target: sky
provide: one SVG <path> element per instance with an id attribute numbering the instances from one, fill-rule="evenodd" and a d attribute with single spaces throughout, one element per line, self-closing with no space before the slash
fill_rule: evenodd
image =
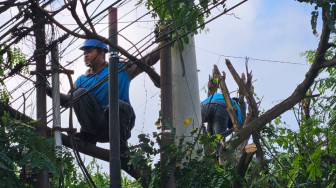
<path id="1" fill-rule="evenodd" d="M 215 20 L 206 26 L 206 30 L 195 36 L 195 45 L 197 61 L 200 95 L 201 101 L 206 98 L 206 93 L 203 88 L 207 85 L 208 77 L 211 73 L 214 63 L 218 66 L 220 70 L 227 72 L 227 84 L 230 91 L 235 91 L 238 87 L 232 78 L 225 64 L 225 58 L 229 59 L 239 74 L 246 72 L 245 61 L 246 57 L 250 58 L 248 64 L 248 68 L 253 74 L 253 84 L 255 92 L 260 99 L 260 110 L 266 110 L 290 96 L 298 84 L 302 81 L 309 66 L 304 57 L 299 56 L 302 52 L 317 48 L 318 39 L 312 32 L 310 22 L 312 6 L 291 0 L 251 0 L 232 11 L 232 15 L 225 15 Z M 154 124 L 158 117 L 158 112 L 160 108 L 159 90 L 153 86 L 146 75 L 142 75 L 132 81 L 130 93 L 131 97 L 131 101 L 137 115 L 136 125 L 132 133 L 131 143 L 137 143 L 137 138 L 133 137 L 139 133 L 146 133 L 151 134 L 151 130 L 155 130 Z M 288 112 L 282 115 L 290 128 L 297 130 L 296 122 L 292 112 Z M 228 3 L 228 7 L 234 3 Z M 227 1 L 235 3 L 237 1 Z M 215 16 L 218 13 L 213 12 Z M 144 96 L 139 93 L 143 92 Z M 155 67 L 159 70 L 159 66 Z M 231 96 L 235 96 L 234 92 Z"/>
<path id="2" fill-rule="evenodd" d="M 230 91 L 235 91 L 238 87 L 232 78 L 225 64 L 225 58 L 229 59 L 239 74 L 246 72 L 245 61 L 246 57 L 250 58 L 248 64 L 248 68 L 253 74 L 253 84 L 255 92 L 260 99 L 260 109 L 269 109 L 289 96 L 300 82 L 304 79 L 304 76 L 309 67 L 304 58 L 300 56 L 300 53 L 317 47 L 318 39 L 313 35 L 310 24 L 311 6 L 289 0 L 275 1 L 277 0 L 253 0 L 244 4 L 232 11 L 233 15 L 225 15 L 215 20 L 206 26 L 206 30 L 195 36 L 195 45 L 196 51 L 199 83 L 201 101 L 206 98 L 205 88 L 214 64 L 218 66 L 221 71 L 225 71 L 227 75 L 227 84 Z M 160 105 L 158 91 L 149 80 L 146 81 L 147 76 L 141 75 L 137 79 L 132 81 L 131 90 L 131 101 L 137 115 L 137 124 L 134 130 L 135 134 L 138 130 L 145 131 L 152 129 L 157 118 Z M 286 118 L 288 115 L 288 123 L 293 125 L 292 129 L 296 129 L 293 117 L 290 113 L 286 113 Z M 145 94 L 145 98 L 139 98 L 139 91 L 143 90 Z M 228 3 L 228 8 L 233 3 Z M 233 92 L 231 96 L 236 96 Z"/>
<path id="3" fill-rule="evenodd" d="M 252 71 L 254 91 L 260 99 L 260 109 L 269 109 L 289 96 L 300 82 L 304 79 L 305 74 L 310 65 L 299 54 L 307 50 L 311 50 L 317 47 L 318 39 L 312 32 L 310 21 L 312 7 L 308 4 L 300 3 L 293 0 L 250 0 L 237 8 L 206 25 L 206 29 L 194 37 L 197 62 L 200 99 L 201 101 L 206 98 L 205 88 L 214 64 L 218 66 L 220 71 L 225 71 L 227 75 L 226 83 L 230 91 L 235 91 L 238 87 L 225 65 L 225 59 L 229 59 L 239 74 L 246 73 L 245 58 L 249 58 L 247 70 Z M 155 87 L 147 75 L 141 74 L 131 82 L 130 95 L 131 103 L 137 116 L 135 125 L 129 143 L 135 146 L 138 142 L 137 134 L 150 134 L 156 130 L 155 123 L 159 117 L 160 103 L 160 90 Z M 142 19 L 143 21 L 123 29 L 129 22 L 143 15 L 147 10 L 143 5 L 135 9 L 136 1 L 132 0 L 124 6 L 119 9 L 120 24 L 118 26 L 121 34 L 135 43 L 154 30 L 152 18 L 148 16 Z M 86 68 L 83 63 L 82 52 L 77 49 L 84 41 L 78 40 L 64 52 L 60 61 L 65 64 L 78 58 L 69 68 L 75 70 L 74 79 L 84 72 Z M 287 111 L 283 116 L 291 129 L 296 130 L 294 115 Z M 102 35 L 107 37 L 107 18 L 95 27 Z M 65 26 L 72 27 L 70 19 L 64 19 L 71 15 L 64 13 L 58 17 Z M 61 92 L 67 92 L 69 88 L 67 79 L 61 75 Z M 119 37 L 119 44 L 126 49 L 130 48 L 130 43 Z M 67 112 L 61 117 L 65 128 L 68 124 Z M 239 1 L 227 0 L 227 9 Z M 224 9 L 219 7 L 212 12 L 213 17 Z M 109 148 L 108 144 L 97 143 L 99 147 Z M 65 49 L 69 44 L 62 44 L 60 49 Z M 18 82 L 18 77 L 7 82 Z M 159 63 L 153 67 L 159 72 Z M 79 124 L 75 121 L 74 125 L 79 129 Z M 107 163 L 101 163 L 105 166 L 109 168 Z M 50 108 L 52 102 L 48 101 Z M 28 89 L 23 87 L 22 91 Z M 232 93 L 232 98 L 236 93 Z"/>

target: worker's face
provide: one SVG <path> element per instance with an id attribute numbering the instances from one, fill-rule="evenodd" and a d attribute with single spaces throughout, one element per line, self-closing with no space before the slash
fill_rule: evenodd
<path id="1" fill-rule="evenodd" d="M 84 61 L 86 66 L 91 67 L 98 63 L 98 62 L 102 60 L 103 54 L 103 52 L 104 51 L 100 50 L 94 48 L 92 49 L 93 48 L 85 50 L 84 51 Z"/>

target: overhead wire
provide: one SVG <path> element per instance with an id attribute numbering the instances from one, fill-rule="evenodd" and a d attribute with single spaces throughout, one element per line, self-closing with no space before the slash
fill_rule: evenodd
<path id="1" fill-rule="evenodd" d="M 261 61 L 263 62 L 280 63 L 284 64 L 301 65 L 305 65 L 305 66 L 309 65 L 309 64 L 293 62 L 289 61 L 272 60 L 269 59 L 255 58 L 248 56 L 249 60 Z M 245 57 L 240 56 L 226 55 L 217 53 L 200 47 L 196 46 L 194 47 L 203 51 L 205 51 L 212 54 L 219 56 L 218 62 L 220 59 L 220 57 L 225 57 L 239 59 L 246 59 L 246 55 Z"/>
<path id="2" fill-rule="evenodd" d="M 134 22 L 135 21 L 131 22 L 134 23 Z"/>
<path id="3" fill-rule="evenodd" d="M 101 17 L 103 18 L 99 18 L 101 19 L 96 22 L 97 23 L 99 23 L 99 21 L 106 17 L 107 17 L 108 14 L 105 14 Z M 94 18 L 93 16 L 92 20 L 96 18 L 97 17 L 99 17 L 97 16 L 101 14 L 105 12 L 100 12 L 100 14 L 97 14 Z M 82 55 L 81 55 L 76 58 L 75 59 L 75 60 L 79 59 Z M 100 31 L 101 32 L 108 28 L 107 26 L 106 28 Z M 126 15 L 130 13 L 131 12 L 127 13 Z M 122 18 L 117 18 L 120 19 Z M 68 52 L 69 53 L 72 51 Z M 72 62 L 74 61 L 69 61 Z M 119 30 L 118 32 L 120 32 Z"/>
<path id="4" fill-rule="evenodd" d="M 146 13 L 142 16 L 133 21 L 122 29 L 118 31 L 118 33 L 125 29 L 131 25 L 135 23 L 142 18 L 147 15 L 154 10 L 159 7 L 162 6 L 163 3 L 159 5 Z M 80 59 L 78 58 L 82 56 L 80 56 L 75 59 Z M 74 61 L 70 61 L 70 63 L 72 62 Z M 109 36 L 112 37 L 114 36 Z M 127 14 L 129 14 L 128 12 Z"/>
<path id="5" fill-rule="evenodd" d="M 10 29 L 5 33 L 1 36 L 0 35 L 0 40 L 1 40 L 6 36 L 10 36 L 12 37 L 8 37 L 10 38 L 5 41 L 8 42 L 16 37 L 15 35 L 10 35 L 11 31 L 12 33 L 13 28 L 14 30 L 18 28 L 18 26 L 24 23 L 27 24 L 28 18 L 29 17 L 24 17 L 23 20 L 18 23 L 13 27 Z M 41 7 L 45 7 L 52 2 L 51 0 L 49 2 L 48 0 L 45 4 L 41 5 Z M 14 43 L 13 41 L 9 46 L 13 45 Z M 29 28 L 26 29 L 31 29 L 31 31 L 33 26 L 32 26 Z M 36 24 L 39 25 L 39 23 Z M 19 38 L 21 37 L 19 36 L 18 36 Z M 4 45 L 2 44 L 0 44 L 0 45 Z M 19 13 L 21 13 L 20 11 Z M 18 39 L 17 37 L 16 39 Z"/>
<path id="6" fill-rule="evenodd" d="M 12 24 L 12 25 L 16 23 L 13 21 L 23 16 L 19 14 L 21 13 L 18 13 L 17 15 L 13 17 L 9 20 L 0 26 L 0 33 L 2 33 L 2 32 L 10 27 L 11 26 L 7 24 Z"/>
<path id="7" fill-rule="evenodd" d="M 105 12 L 110 8 L 116 5 L 122 0 L 119 0 L 117 1 L 111 5 L 106 8 L 102 11 L 95 15 L 96 16 L 91 17 L 91 21 L 92 21 Z M 67 48 L 70 47 L 71 44 L 68 44 L 66 48 L 64 48 L 61 54 L 63 55 L 60 56 L 64 56 L 72 52 L 72 51 L 77 48 L 75 48 L 72 50 L 65 54 L 63 54 Z M 83 56 L 81 55 L 78 56 L 78 57 L 71 61 L 69 61 L 69 64 L 70 64 L 75 61 L 81 57 Z M 73 38 L 72 43 L 72 44 L 77 40 L 79 39 L 77 38 Z M 74 31 L 78 30 L 79 29 L 81 28 L 79 27 L 77 27 Z M 99 21 L 95 21 L 94 25 L 96 25 L 98 22 Z M 104 18 L 108 15 L 107 14 L 102 17 Z M 88 24 L 88 21 L 87 21 L 83 24 Z M 68 65 L 65 65 L 66 68 Z M 77 47 L 78 49 L 78 46 Z"/>
<path id="8" fill-rule="evenodd" d="M 99 15 L 103 13 L 103 11 L 101 12 L 92 18 L 92 20 L 99 16 Z M 78 59 L 83 55 L 81 55 L 76 58 L 75 59 L 75 60 L 69 62 L 69 64 Z M 137 20 L 133 21 L 132 23 L 125 27 L 126 28 L 137 21 Z M 105 15 L 102 17 L 106 17 L 108 15 Z M 130 12 L 126 14 L 126 15 L 130 13 L 131 11 Z M 72 51 L 68 52 L 69 53 Z M 105 8 L 104 10 L 106 10 Z M 121 19 L 120 17 L 119 19 Z M 68 46 L 70 46 L 69 44 Z"/>
<path id="9" fill-rule="evenodd" d="M 23 37 L 22 35 L 21 37 L 22 34 L 18 36 L 17 37 L 13 36 L 12 39 L 6 41 L 11 41 L 10 43 L 6 45 L 3 49 L 0 50 L 0 54 L 4 53 L 7 50 L 13 45 L 20 41 Z M 37 26 L 42 26 L 40 25 L 44 24 L 45 20 L 42 20 L 30 26 L 30 28 L 28 28 L 22 33 L 24 34 L 25 32 L 25 36 L 29 34 L 29 32 L 34 30 Z M 61 9 L 59 10 L 54 12 L 49 16 L 55 16 L 56 13 L 59 13 L 57 12 L 62 10 Z M 52 1 L 49 1 L 46 3 L 50 3 Z M 64 4 L 63 9 L 66 7 Z M 45 7 L 43 6 L 46 4 L 42 5 L 42 7 Z M 13 42 L 12 40 L 13 38 Z"/>
<path id="10" fill-rule="evenodd" d="M 29 98 L 34 92 L 36 89 L 37 88 L 33 87 L 26 92 L 22 94 L 23 99 L 24 97 L 24 101 L 25 103 L 25 98 Z M 16 109 L 18 110 L 25 104 L 23 103 Z M 25 96 L 25 94 L 27 94 L 29 92 L 28 96 Z"/>
<path id="11" fill-rule="evenodd" d="M 222 15 L 235 8 L 239 6 L 248 0 L 244 0 L 239 3 L 238 3 L 232 7 L 228 9 L 219 15 Z M 184 76 L 188 88 L 188 92 L 190 96 L 191 99 L 192 99 L 192 95 L 191 94 L 189 82 L 187 77 L 185 76 Z M 182 37 L 186 36 L 191 33 L 189 31 L 181 36 L 178 36 L 177 34 L 176 40 L 180 40 Z M 174 20 L 174 16 L 172 19 L 174 26 L 173 24 L 174 29 L 173 29 L 176 33 L 177 29 L 177 27 Z M 196 114 L 195 104 L 193 104 L 193 100 L 192 100 L 191 100 L 194 111 L 194 113 Z M 214 20 L 219 17 L 218 15 L 208 21 L 207 23 Z M 200 123 L 197 117 L 197 115 L 195 115 L 196 119 L 196 120 L 199 126 Z M 203 26 L 206 24 L 202 24 L 197 27 L 198 28 Z M 181 55 L 181 63 L 183 63 L 183 58 Z M 216 7 L 216 5 L 212 7 L 212 8 Z M 187 131 L 187 130 L 188 129 L 184 130 Z M 219 4 L 218 2 L 217 5 Z M 179 47 L 180 49 L 180 46 Z"/>

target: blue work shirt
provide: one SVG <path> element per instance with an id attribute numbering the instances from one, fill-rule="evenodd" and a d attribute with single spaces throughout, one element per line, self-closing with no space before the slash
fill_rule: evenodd
<path id="1" fill-rule="evenodd" d="M 211 99 L 211 101 L 215 101 L 220 103 L 225 104 L 225 101 L 223 95 L 218 93 L 216 93 L 211 96 L 210 96 L 203 101 L 202 102 L 202 103 L 206 103 L 210 102 L 211 104 L 210 100 Z M 240 108 L 238 104 L 231 98 L 230 97 L 232 105 L 234 105 L 235 106 L 237 110 L 237 115 L 238 121 L 241 125 L 242 123 L 242 116 Z M 210 98 L 212 97 L 212 99 Z"/>
<path id="2" fill-rule="evenodd" d="M 78 88 L 84 88 L 88 90 L 96 84 L 102 79 L 108 76 L 108 70 L 109 72 L 108 66 L 106 66 L 96 74 L 90 74 L 89 71 L 77 78 L 75 82 Z M 130 104 L 129 95 L 130 79 L 126 72 L 122 71 L 118 73 L 119 95 L 119 99 L 129 104 Z M 93 95 L 101 107 L 103 108 L 107 107 L 109 103 L 108 90 L 108 80 L 102 84 L 93 89 L 90 93 Z M 122 63 L 119 63 L 118 67 L 122 66 Z"/>

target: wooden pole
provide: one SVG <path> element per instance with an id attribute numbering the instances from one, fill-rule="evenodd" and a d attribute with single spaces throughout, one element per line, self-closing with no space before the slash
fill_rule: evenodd
<path id="1" fill-rule="evenodd" d="M 45 18 L 40 14 L 36 5 L 31 5 L 32 13 L 35 14 L 33 21 L 34 25 L 37 25 L 34 30 L 35 41 L 36 43 L 36 48 L 34 54 L 36 65 L 36 111 L 37 119 L 41 119 L 37 123 L 36 127 L 37 131 L 41 136 L 46 137 L 47 135 L 47 129 L 46 106 L 46 55 L 44 50 L 46 46 L 45 31 Z M 40 187 L 42 188 L 49 187 L 49 179 L 48 175 L 49 171 L 47 168 L 43 168 L 37 175 L 36 187 Z M 40 148 L 43 152 L 44 148 Z M 40 3 L 37 1 L 37 5 Z"/>
<path id="2" fill-rule="evenodd" d="M 161 78 L 160 82 L 161 94 L 161 102 L 162 136 L 162 141 L 164 146 L 175 142 L 172 138 L 171 131 L 173 127 L 172 121 L 173 117 L 172 81 L 172 71 L 171 50 L 171 46 L 167 45 L 170 41 L 169 37 L 164 33 L 167 33 L 163 31 L 167 30 L 165 26 L 160 26 L 160 32 L 162 39 L 160 42 L 160 46 L 166 46 L 160 50 L 160 70 Z M 162 187 L 167 188 L 176 187 L 174 175 L 175 165 L 174 163 L 167 166 L 165 166 L 170 157 L 170 154 L 166 152 L 162 152 L 160 157 L 161 159 L 161 171 Z"/>

